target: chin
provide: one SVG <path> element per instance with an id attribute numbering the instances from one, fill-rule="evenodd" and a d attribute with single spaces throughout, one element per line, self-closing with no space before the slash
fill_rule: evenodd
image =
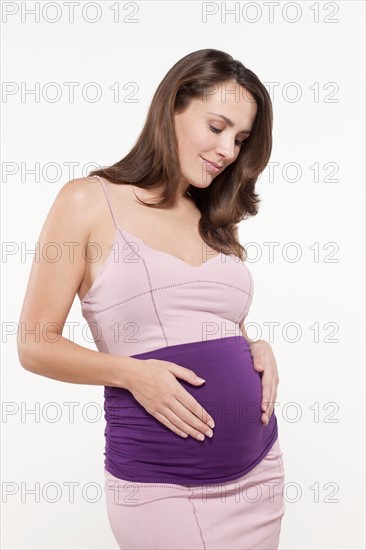
<path id="1" fill-rule="evenodd" d="M 211 184 L 213 179 L 214 179 L 213 175 L 207 174 L 206 177 L 206 181 L 201 181 L 203 180 L 198 177 L 194 178 L 195 177 L 186 178 L 186 182 L 193 186 L 197 188 L 207 188 Z M 202 179 L 202 174 L 201 177 Z"/>
<path id="2" fill-rule="evenodd" d="M 191 181 L 190 184 L 193 187 L 200 189 L 204 189 L 208 188 L 211 183 L 212 182 L 206 183 L 199 182 L 201 183 L 199 183 Z"/>

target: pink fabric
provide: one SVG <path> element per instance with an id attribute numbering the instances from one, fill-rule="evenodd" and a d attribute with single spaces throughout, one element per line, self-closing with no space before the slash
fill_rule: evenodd
<path id="1" fill-rule="evenodd" d="M 240 330 L 251 306 L 253 295 L 253 279 L 246 264 L 233 255 L 220 254 L 209 258 L 199 266 L 193 266 L 171 255 L 152 248 L 119 226 L 108 195 L 107 186 L 113 185 L 99 177 L 106 196 L 115 226 L 115 246 L 100 270 L 90 290 L 81 301 L 81 310 L 90 327 L 98 350 L 116 355 L 136 355 L 177 345 L 242 335 Z M 278 437 L 267 454 L 254 468 L 238 479 L 224 483 L 189 486 L 170 483 L 131 482 L 115 477 L 105 469 L 107 508 L 111 526 L 120 549 L 219 550 L 277 550 L 284 505 L 282 490 L 285 476 Z M 226 401 L 232 397 L 223 383 L 214 391 L 224 391 Z M 116 483 L 120 485 L 119 498 L 114 499 Z M 143 447 L 144 439 L 139 436 L 135 441 Z M 123 447 L 123 437 L 118 443 Z M 223 370 L 229 366 L 223 363 Z"/>
<path id="2" fill-rule="evenodd" d="M 232 550 L 277 550 L 279 542 L 282 518 L 285 512 L 283 489 L 285 483 L 284 464 L 278 438 L 264 459 L 247 474 L 235 481 L 219 484 L 191 487 L 187 485 L 141 483 L 122 480 L 115 477 L 105 470 L 105 491 L 109 521 L 113 532 L 120 549 L 137 550 L 175 550 Z"/>
<path id="3" fill-rule="evenodd" d="M 253 278 L 246 264 L 235 256 L 221 254 L 210 257 L 199 266 L 193 266 L 174 256 L 151 248 L 135 236 L 120 228 L 113 211 L 103 179 L 100 178 L 111 210 L 116 229 L 115 244 L 86 296 L 80 301 L 82 314 L 88 323 L 98 348 L 102 352 L 130 356 L 167 346 L 239 335 L 253 298 Z"/>

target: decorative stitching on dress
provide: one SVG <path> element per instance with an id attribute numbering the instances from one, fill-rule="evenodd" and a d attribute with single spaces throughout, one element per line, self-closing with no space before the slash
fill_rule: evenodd
<path id="1" fill-rule="evenodd" d="M 191 490 L 190 489 L 185 487 L 181 487 L 165 485 L 142 485 L 140 482 L 128 481 L 126 479 L 124 483 L 119 483 L 123 480 L 118 480 L 118 482 L 122 487 L 125 485 L 133 485 L 133 484 L 137 486 L 137 488 L 163 488 L 174 489 L 183 491 L 187 492 Z M 114 483 L 117 483 L 118 478 L 110 480 Z M 110 476 L 113 475 L 108 472 L 109 476 Z M 111 489 L 111 486 L 108 486 L 109 489 Z"/>
<path id="2" fill-rule="evenodd" d="M 193 512 L 199 532 L 200 536 L 203 546 L 203 550 L 207 550 L 202 531 L 201 527 L 199 523 L 196 509 L 195 504 L 191 501 L 191 497 L 195 495 L 192 489 L 181 486 L 173 486 L 158 484 L 160 485 L 142 485 L 142 483 L 125 480 L 122 485 L 136 485 L 137 488 L 166 488 L 178 490 L 186 492 L 191 492 L 188 498 L 189 502 L 191 503 L 193 508 Z M 116 478 L 111 480 L 114 484 L 117 483 L 121 486 L 120 481 L 123 481 Z M 108 484 L 106 479 L 106 483 L 109 490 L 113 490 L 111 484 Z M 106 470 L 106 473 L 110 476 L 115 477 L 115 476 Z"/>
<path id="3" fill-rule="evenodd" d="M 107 348 L 108 352 L 106 352 L 111 354 L 112 352 L 110 348 L 106 339 L 102 336 L 103 343 L 104 343 Z M 99 327 L 102 326 L 98 323 L 97 318 L 97 313 L 94 313 L 93 311 L 92 315 L 97 326 Z M 98 341 L 97 339 L 98 343 L 100 341 L 100 337 Z"/>
<path id="4" fill-rule="evenodd" d="M 205 541 L 204 541 L 201 527 L 199 524 L 198 518 L 195 505 L 194 504 L 191 500 L 191 496 L 193 496 L 193 491 L 192 493 L 189 497 L 189 501 L 190 501 L 193 507 L 193 511 L 200 534 L 200 537 L 203 545 L 203 549 L 206 550 L 206 548 Z"/>
<path id="5" fill-rule="evenodd" d="M 148 280 L 148 285 L 149 283 L 150 290 L 143 294 L 149 293 L 151 293 L 150 294 L 154 309 L 156 315 L 163 334 L 164 339 L 166 343 L 166 346 L 169 346 L 165 331 L 160 318 L 156 305 L 153 294 L 153 291 L 151 283 L 150 275 L 144 258 L 137 252 L 135 252 L 142 261 L 145 269 Z M 128 245 L 131 249 L 132 248 L 130 244 L 125 237 L 121 229 L 119 227 L 118 229 L 124 240 Z M 110 308 L 116 306 L 110 306 L 101 310 L 100 312 Z"/>
<path id="6" fill-rule="evenodd" d="M 226 286 L 234 289 L 242 293 L 247 294 L 250 298 L 250 294 L 245 290 L 239 288 L 234 285 L 229 285 L 231 284 L 216 281 L 212 280 L 203 280 L 199 279 L 197 280 L 193 280 L 185 281 L 178 283 L 161 287 L 157 287 L 153 289 L 143 292 L 131 297 L 116 303 L 100 310 L 99 309 L 99 313 L 107 310 L 140 297 L 151 292 L 155 292 L 160 290 L 164 290 L 168 288 L 172 288 L 177 286 L 189 284 L 194 283 L 209 283 Z"/>

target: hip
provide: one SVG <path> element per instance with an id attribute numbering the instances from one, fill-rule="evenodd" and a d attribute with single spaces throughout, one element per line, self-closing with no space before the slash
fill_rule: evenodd
<path id="1" fill-rule="evenodd" d="M 278 438 L 261 462 L 247 474 L 231 482 L 197 486 L 168 483 L 148 483 L 132 482 L 117 478 L 105 470 L 105 488 L 107 508 L 110 524 L 120 548 L 139 549 L 181 549 L 181 548 L 218 550 L 224 548 L 228 550 L 240 548 L 244 550 L 277 550 L 279 541 L 282 518 L 285 512 L 285 504 L 283 494 L 285 480 L 282 455 Z"/>

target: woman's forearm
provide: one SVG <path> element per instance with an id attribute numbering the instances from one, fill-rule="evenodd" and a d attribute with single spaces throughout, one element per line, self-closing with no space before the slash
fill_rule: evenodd
<path id="1" fill-rule="evenodd" d="M 18 331 L 17 343 L 19 360 L 23 368 L 33 373 L 53 379 L 65 382 L 79 384 L 113 386 L 128 389 L 139 360 L 125 356 L 119 356 L 88 349 L 73 342 L 62 336 L 54 334 L 58 341 L 26 342 L 22 342 L 21 331 Z"/>

